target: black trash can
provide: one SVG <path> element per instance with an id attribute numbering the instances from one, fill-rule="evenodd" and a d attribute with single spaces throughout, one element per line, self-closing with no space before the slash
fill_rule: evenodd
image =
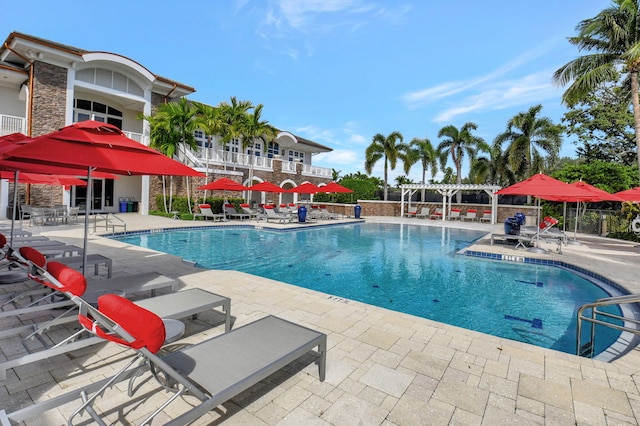
<path id="1" fill-rule="evenodd" d="M 301 205 L 298 209 L 298 220 L 300 223 L 304 223 L 306 220 L 307 211 L 306 207 L 302 206 Z"/>
<path id="2" fill-rule="evenodd" d="M 361 211 L 362 209 L 360 205 L 355 205 L 354 208 L 354 217 L 357 219 L 359 219 L 361 215 Z"/>
<path id="3" fill-rule="evenodd" d="M 135 201 L 133 201 L 133 208 L 132 206 L 133 212 L 138 212 L 139 206 L 139 202 Z"/>

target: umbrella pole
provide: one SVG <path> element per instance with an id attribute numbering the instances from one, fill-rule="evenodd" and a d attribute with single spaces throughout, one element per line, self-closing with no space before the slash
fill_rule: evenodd
<path id="1" fill-rule="evenodd" d="M 582 243 L 576 240 L 577 232 L 577 228 L 579 216 L 580 203 L 579 200 L 576 204 L 576 213 L 574 229 L 574 235 L 573 240 L 570 240 L 566 243 L 573 245 L 582 245 Z"/>
<path id="2" fill-rule="evenodd" d="M 537 214 L 536 233 L 536 241 L 535 246 L 528 249 L 529 252 L 538 253 L 547 253 L 547 251 L 539 246 L 540 236 L 539 231 L 540 233 L 540 215 L 541 205 L 540 198 L 537 198 L 538 204 Z"/>
<path id="3" fill-rule="evenodd" d="M 85 217 L 84 231 L 83 250 L 82 275 L 86 275 L 87 252 L 88 244 L 88 239 L 89 217 L 92 201 L 92 186 L 91 167 L 88 167 L 87 178 L 87 183 Z"/>
<path id="4" fill-rule="evenodd" d="M 18 185 L 19 171 L 16 170 L 14 173 L 14 188 L 13 201 L 12 218 L 11 225 L 10 242 L 11 247 L 13 244 L 15 225 L 16 206 L 18 195 Z"/>

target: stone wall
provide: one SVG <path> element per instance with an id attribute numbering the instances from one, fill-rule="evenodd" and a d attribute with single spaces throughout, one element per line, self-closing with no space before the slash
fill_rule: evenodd
<path id="1" fill-rule="evenodd" d="M 57 130 L 65 126 L 67 79 L 67 69 L 46 63 L 35 61 L 34 66 L 33 99 L 31 122 L 31 136 L 37 136 Z"/>

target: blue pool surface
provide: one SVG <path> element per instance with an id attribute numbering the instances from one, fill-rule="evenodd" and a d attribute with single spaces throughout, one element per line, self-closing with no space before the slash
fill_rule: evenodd
<path id="1" fill-rule="evenodd" d="M 281 232 L 241 227 L 184 230 L 117 237 L 120 241 L 172 254 L 197 263 L 202 268 L 236 270 L 405 313 L 514 340 L 575 354 L 576 312 L 581 305 L 609 295 L 605 290 L 579 275 L 560 267 L 493 261 L 455 254 L 486 233 L 478 231 L 411 225 L 361 223 L 342 226 L 320 227 Z M 596 354 L 611 345 L 621 333 L 602 327 L 596 341 Z M 610 311 L 620 314 L 619 308 L 615 307 Z"/>

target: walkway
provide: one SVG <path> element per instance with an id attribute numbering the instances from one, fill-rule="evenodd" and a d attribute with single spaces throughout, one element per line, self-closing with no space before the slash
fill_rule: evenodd
<path id="1" fill-rule="evenodd" d="M 114 275 L 155 270 L 180 279 L 185 287 L 199 287 L 230 297 L 235 328 L 271 313 L 327 333 L 329 342 L 326 382 L 318 382 L 317 367 L 312 363 L 296 363 L 210 413 L 197 424 L 258 425 L 415 425 L 419 424 L 510 425 L 638 424 L 640 417 L 640 391 L 637 382 L 640 365 L 640 351 L 635 349 L 620 359 L 609 364 L 499 338 L 395 312 L 238 272 L 200 270 L 184 263 L 178 258 L 91 235 L 89 253 L 101 253 L 114 259 Z M 39 365 L 10 372 L 8 380 L 0 385 L 0 406 L 10 411 L 109 375 L 130 354 L 111 343 L 97 350 L 77 351 L 71 356 L 59 356 Z M 587 245 L 563 247 L 563 254 L 534 255 L 586 267 L 640 293 L 640 249 L 630 243 L 578 235 Z M 110 391 L 111 397 L 100 400 L 99 405 L 113 424 L 122 424 L 121 414 L 131 421 L 140 420 L 167 396 L 149 380 L 137 394 L 151 399 L 140 406 L 140 400 L 127 398 L 123 388 Z M 128 230 L 189 226 L 195 223 L 129 214 L 124 216 Z M 82 229 L 79 224 L 68 227 L 36 228 L 31 230 L 81 246 Z M 479 251 L 534 256 L 529 253 L 500 245 L 491 246 L 485 238 L 471 248 Z M 29 424 L 62 424 L 72 405 L 68 405 Z M 170 406 L 153 424 L 159 424 L 188 408 L 189 398 Z M 217 326 L 187 337 L 180 343 L 192 343 L 223 332 L 223 327 Z M 24 350 L 16 341 L 1 341 L 0 360 Z M 446 225 L 501 232 L 502 225 L 455 222 Z M 371 221 L 387 221 L 442 226 L 442 222 L 411 219 L 385 218 L 366 218 Z M 189 324 L 193 331 L 199 324 Z"/>

